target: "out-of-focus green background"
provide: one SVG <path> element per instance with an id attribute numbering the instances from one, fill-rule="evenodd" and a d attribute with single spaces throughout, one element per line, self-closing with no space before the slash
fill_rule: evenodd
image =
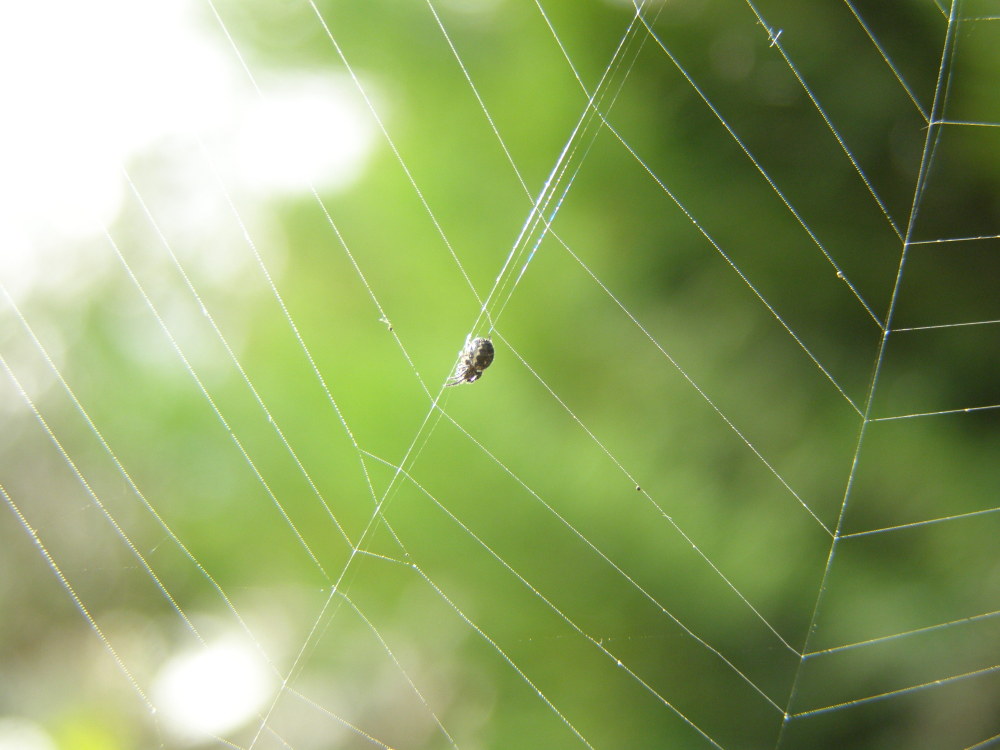
<path id="1" fill-rule="evenodd" d="M 180 1 L 158 8 L 106 0 L 82 7 L 3 9 L 5 118 L 0 284 L 0 486 L 0 748 L 77 750 L 209 746 L 245 748 L 984 748 L 1000 734 L 997 378 L 1000 258 L 1000 19 L 990 2 L 651 2 L 638 23 L 630 3 L 590 0 Z M 478 384 L 440 390 L 467 334 L 493 335 L 497 359 Z M 555 216 L 543 238 L 531 208 L 557 164 L 545 217 Z"/>

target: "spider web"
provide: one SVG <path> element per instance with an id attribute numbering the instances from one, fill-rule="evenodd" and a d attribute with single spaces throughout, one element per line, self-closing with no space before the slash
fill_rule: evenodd
<path id="1" fill-rule="evenodd" d="M 989 2 L 825 3 L 794 9 L 781 2 L 563 3 L 530 0 L 256 4 L 206 1 L 156 17 L 110 1 L 85 18 L 68 5 L 55 21 L 19 11 L 35 87 L 4 81 L 26 103 L 56 86 L 34 128 L 9 127 L 7 204 L 0 341 L 4 419 L 0 465 L 5 605 L 0 747 L 100 746 L 277 748 L 674 747 L 993 747 L 1000 736 L 997 418 L 997 297 L 1000 16 Z M 492 336 L 497 360 L 477 384 L 444 388 L 466 335 Z"/>

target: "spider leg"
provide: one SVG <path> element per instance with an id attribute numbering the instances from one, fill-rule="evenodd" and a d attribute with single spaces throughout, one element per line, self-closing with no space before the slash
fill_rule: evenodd
<path id="1" fill-rule="evenodd" d="M 460 364 L 456 369 L 455 373 L 450 377 L 446 383 L 446 386 L 454 386 L 466 382 L 466 369 Z"/>

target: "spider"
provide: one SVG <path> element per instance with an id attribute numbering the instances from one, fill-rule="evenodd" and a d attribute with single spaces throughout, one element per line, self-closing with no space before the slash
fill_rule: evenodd
<path id="1" fill-rule="evenodd" d="M 494 358 L 494 348 L 490 338 L 475 338 L 467 337 L 465 345 L 459 356 L 459 361 L 454 374 L 449 380 L 447 385 L 458 385 L 462 383 L 472 383 L 481 377 L 485 369 L 490 366 Z"/>

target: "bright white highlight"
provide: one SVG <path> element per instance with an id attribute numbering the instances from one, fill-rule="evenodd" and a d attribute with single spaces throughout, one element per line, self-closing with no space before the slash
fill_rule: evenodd
<path id="1" fill-rule="evenodd" d="M 195 27 L 189 3 L 134 4 L 125 0 L 96 0 L 84 4 L 63 0 L 44 3 L 17 3 L 6 6 L 0 26 L 0 88 L 4 93 L 6 115 L 0 122 L 0 164 L 4 165 L 0 188 L 0 226 L 5 226 L 6 257 L 10 258 L 12 239 L 21 253 L 31 253 L 32 245 L 99 233 L 100 223 L 114 220 L 125 192 L 120 170 L 129 157 L 166 135 L 192 131 L 205 125 L 229 104 L 221 94 L 234 89 L 230 62 L 224 58 L 215 41 Z"/>
<path id="2" fill-rule="evenodd" d="M 15 296 L 42 285 L 61 291 L 66 284 L 77 288 L 101 272 L 97 262 L 107 254 L 102 229 L 114 223 L 131 192 L 122 169 L 166 169 L 176 212 L 204 221 L 205 190 L 194 187 L 205 170 L 204 143 L 231 193 L 249 189 L 257 196 L 344 187 L 360 175 L 374 142 L 374 125 L 350 82 L 338 75 L 290 74 L 262 83 L 258 91 L 201 2 L 135 3 L 125 0 L 53 0 L 43 3 L 8 3 L 0 17 L 0 82 L 5 111 L 0 126 L 0 276 L 12 280 Z M 96 237 L 98 252 L 76 243 Z M 203 223 L 199 233 L 209 236 L 211 227 Z"/>
<path id="3" fill-rule="evenodd" d="M 264 96 L 253 101 L 247 109 L 238 136 L 236 157 L 240 174 L 246 186 L 269 191 L 301 192 L 310 188 L 340 188 L 352 182 L 359 176 L 373 145 L 375 135 L 371 118 L 350 81 L 326 78 L 291 78 L 264 91 Z"/>
<path id="4" fill-rule="evenodd" d="M 271 676 L 264 661 L 252 645 L 235 640 L 226 640 L 197 651 L 177 655 L 163 667 L 153 688 L 153 700 L 166 724 L 180 736 L 190 740 L 222 735 L 241 726 L 260 711 L 272 691 Z"/>
<path id="5" fill-rule="evenodd" d="M 17 717 L 0 717 L 0 750 L 58 750 L 55 742 L 43 729 L 33 722 Z"/>

